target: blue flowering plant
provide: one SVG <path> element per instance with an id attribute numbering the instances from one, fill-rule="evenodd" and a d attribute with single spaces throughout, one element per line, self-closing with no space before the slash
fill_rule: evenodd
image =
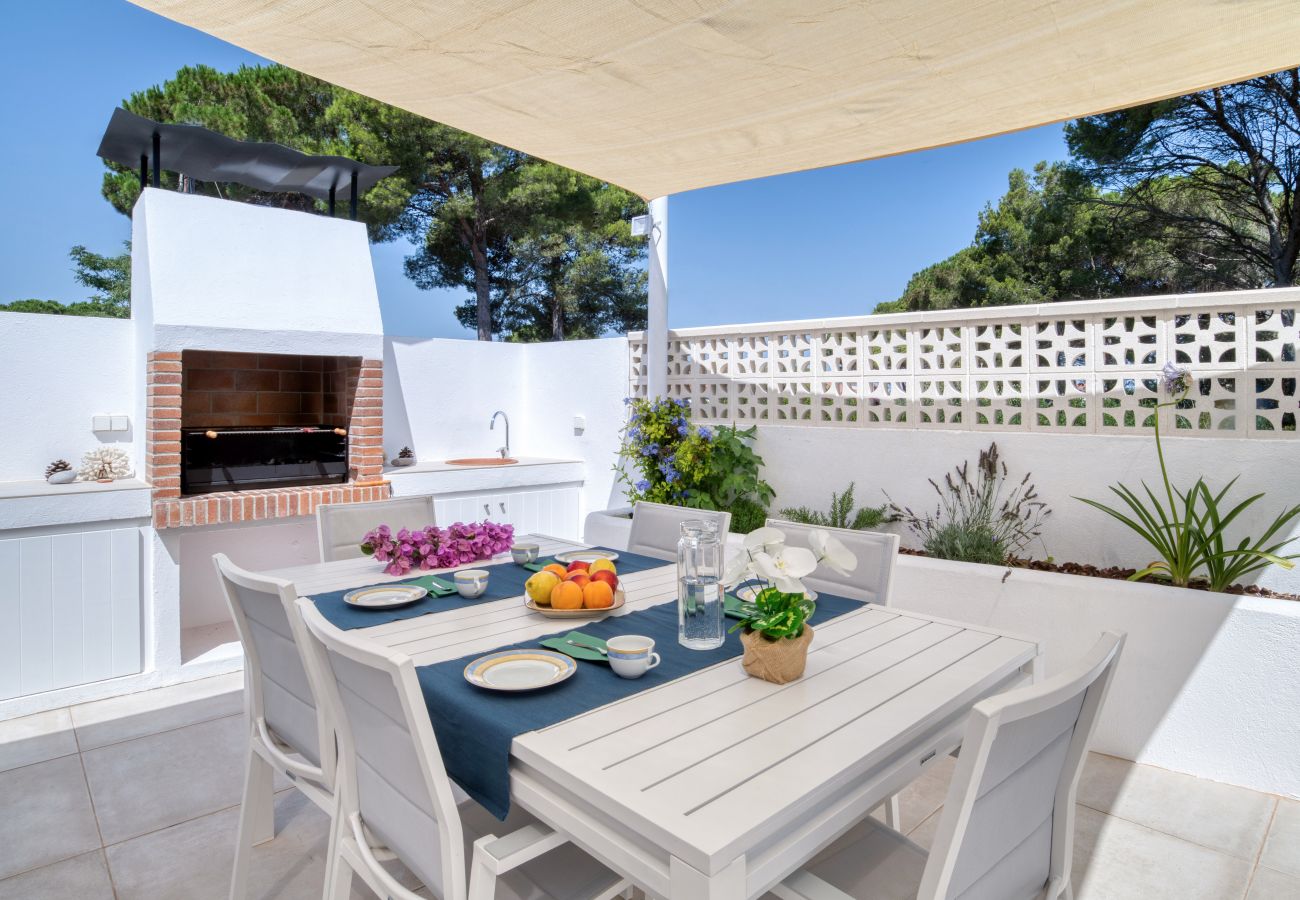
<path id="1" fill-rule="evenodd" d="M 1210 591 L 1225 591 L 1248 575 L 1274 564 L 1289 569 L 1300 555 L 1283 553 L 1295 538 L 1286 537 L 1292 523 L 1300 518 L 1300 504 L 1282 510 L 1259 538 L 1243 538 L 1235 544 L 1226 537 L 1227 528 L 1264 494 L 1251 495 L 1230 507 L 1225 498 L 1238 479 L 1234 477 L 1220 490 L 1212 491 L 1202 476 L 1189 489 L 1183 492 L 1173 485 L 1164 456 L 1160 430 L 1160 410 L 1167 407 L 1182 408 L 1194 386 L 1190 372 L 1167 362 L 1159 380 L 1166 399 L 1156 403 L 1153 419 L 1155 446 L 1163 490 L 1154 490 L 1143 482 L 1141 494 L 1120 483 L 1109 488 L 1124 504 L 1118 507 L 1085 498 L 1076 498 L 1124 524 L 1150 546 L 1158 558 L 1131 576 L 1131 581 L 1151 577 L 1184 587 L 1199 579 Z"/>
<path id="2" fill-rule="evenodd" d="M 632 503 L 642 500 L 694 508 L 732 512 L 732 530 L 746 532 L 762 525 L 775 492 L 761 477 L 762 460 L 751 447 L 757 430 L 721 426 L 715 429 L 691 423 L 689 406 L 685 402 L 666 398 L 627 398 L 628 420 L 622 433 L 621 461 L 616 470 Z"/>

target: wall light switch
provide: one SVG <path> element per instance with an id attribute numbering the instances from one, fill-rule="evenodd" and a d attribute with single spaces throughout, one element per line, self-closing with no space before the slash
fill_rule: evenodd
<path id="1" fill-rule="evenodd" d="M 92 429 L 96 432 L 106 432 L 112 429 L 111 416 L 94 416 L 92 419 Z"/>
<path id="2" fill-rule="evenodd" d="M 115 415 L 111 417 L 111 430 L 115 432 L 124 432 L 129 430 L 129 418 L 124 415 Z"/>
<path id="3" fill-rule="evenodd" d="M 585 431 L 586 425 L 585 415 L 576 415 L 573 419 L 573 428 L 575 434 L 581 434 Z"/>

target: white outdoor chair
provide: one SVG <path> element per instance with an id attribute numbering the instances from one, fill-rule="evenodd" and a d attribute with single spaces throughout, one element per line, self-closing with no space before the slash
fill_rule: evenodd
<path id="1" fill-rule="evenodd" d="M 1082 661 L 1051 679 L 977 703 L 968 722 L 963 746 L 929 854 L 903 835 L 868 818 L 837 840 L 806 869 L 798 871 L 766 896 L 789 900 L 1051 900 L 1073 897 L 1070 884 L 1076 790 L 1088 746 L 1124 642 L 1123 634 L 1106 633 Z"/>
<path id="2" fill-rule="evenodd" d="M 325 504 L 317 507 L 316 515 L 321 562 L 363 557 L 360 545 L 365 534 L 380 525 L 387 525 L 395 532 L 401 528 L 416 529 L 436 524 L 434 498 L 430 496 L 413 496 L 361 503 Z"/>
<path id="3" fill-rule="evenodd" d="M 827 528 L 768 518 L 765 524 L 785 532 L 789 546 L 809 547 L 809 535 L 815 530 L 825 530 L 837 538 L 857 557 L 857 566 L 849 576 L 841 575 L 822 565 L 806 581 L 813 589 L 882 605 L 889 605 L 892 579 L 900 541 L 898 535 L 850 529 Z"/>
<path id="4" fill-rule="evenodd" d="M 381 866 L 377 856 L 387 851 L 406 865 L 440 900 L 607 900 L 623 893 L 631 884 L 519 809 L 503 824 L 469 799 L 458 805 L 445 769 L 411 659 L 330 625 L 309 600 L 299 600 L 300 615 L 306 624 L 308 665 L 315 669 L 338 730 L 339 760 L 335 814 L 325 900 L 348 900 L 354 873 L 379 895 L 397 900 L 420 900 Z M 472 841 L 472 870 L 467 889 L 466 872 Z M 490 832 L 504 828 L 504 838 Z"/>
<path id="5" fill-rule="evenodd" d="M 713 521 L 717 523 L 721 540 L 725 543 L 730 524 L 731 513 L 681 507 L 644 501 L 640 501 L 634 506 L 627 551 L 664 560 L 675 560 L 682 522 L 690 520 Z"/>
<path id="6" fill-rule="evenodd" d="M 245 897 L 251 847 L 274 838 L 274 773 L 281 773 L 328 815 L 333 813 L 336 754 L 333 725 L 316 700 L 317 692 L 300 653 L 307 636 L 296 608 L 297 593 L 291 582 L 257 575 L 240 569 L 220 552 L 212 557 L 244 652 L 245 704 L 250 728 L 246 768 L 230 897 L 239 900 Z"/>

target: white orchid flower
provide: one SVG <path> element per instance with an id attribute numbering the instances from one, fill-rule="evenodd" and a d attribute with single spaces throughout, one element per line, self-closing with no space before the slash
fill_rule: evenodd
<path id="1" fill-rule="evenodd" d="M 743 542 L 745 549 L 753 551 L 759 551 L 772 555 L 778 555 L 785 546 L 785 534 L 775 528 L 766 526 L 757 529 L 744 536 Z"/>
<path id="2" fill-rule="evenodd" d="M 775 528 L 763 527 L 745 535 L 740 551 L 731 555 L 727 562 L 723 580 L 725 585 L 732 586 L 756 574 L 755 558 L 758 554 L 779 555 L 784 548 L 785 535 Z"/>
<path id="3" fill-rule="evenodd" d="M 809 542 L 818 562 L 825 565 L 840 575 L 848 576 L 856 569 L 858 561 L 856 557 L 838 538 L 823 530 L 814 530 L 809 535 Z"/>
<path id="4" fill-rule="evenodd" d="M 806 594 L 806 590 L 801 579 L 815 571 L 818 562 L 812 551 L 805 548 L 795 548 L 783 547 L 779 554 L 770 554 L 759 551 L 753 556 L 754 568 L 758 575 L 771 583 L 782 593 Z"/>

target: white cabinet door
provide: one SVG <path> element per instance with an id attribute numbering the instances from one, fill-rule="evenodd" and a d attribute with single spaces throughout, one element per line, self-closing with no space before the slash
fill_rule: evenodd
<path id="1" fill-rule="evenodd" d="M 141 622 L 142 616 L 141 539 L 138 527 L 42 535 L 0 540 L 0 620 L 8 624 L 0 630 L 0 700 L 141 672 Z"/>
<path id="2" fill-rule="evenodd" d="M 459 522 L 473 522 L 486 520 L 512 525 L 517 533 L 539 533 L 577 540 L 580 536 L 578 509 L 579 487 L 573 485 L 538 488 L 528 488 L 503 492 L 469 492 L 464 494 L 440 496 L 435 499 L 438 522 L 443 525 Z"/>

